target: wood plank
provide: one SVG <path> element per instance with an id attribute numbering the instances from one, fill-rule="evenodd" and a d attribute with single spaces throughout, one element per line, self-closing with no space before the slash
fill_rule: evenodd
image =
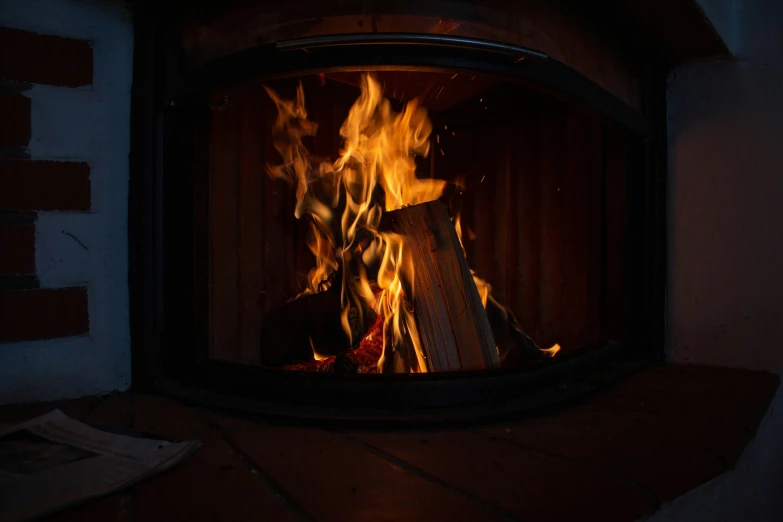
<path id="1" fill-rule="evenodd" d="M 90 415 L 85 422 L 90 425 L 99 429 L 104 428 L 117 429 L 130 428 L 132 425 L 134 396 L 130 393 L 116 393 L 106 397 Z"/>
<path id="2" fill-rule="evenodd" d="M 192 210 L 192 279 L 194 302 L 192 317 L 193 330 L 192 335 L 195 360 L 200 363 L 210 358 L 213 343 L 211 335 L 212 309 L 212 301 L 211 232 L 210 218 L 211 208 L 209 187 L 211 182 L 210 175 L 211 167 L 210 163 L 212 114 L 208 109 L 193 116 L 193 147 L 192 180 L 193 185 Z M 203 103 L 208 100 L 203 98 Z"/>
<path id="3" fill-rule="evenodd" d="M 496 167 L 497 177 L 494 184 L 494 219 L 496 226 L 493 236 L 494 240 L 494 267 L 492 273 L 488 273 L 485 277 L 492 287 L 492 293 L 496 300 L 507 307 L 509 303 L 508 295 L 509 279 L 513 276 L 509 271 L 509 239 L 511 232 L 510 222 L 511 204 L 510 189 L 512 146 L 514 141 L 510 135 L 511 125 L 505 125 L 497 129 Z"/>
<path id="4" fill-rule="evenodd" d="M 559 106 L 548 104 L 542 109 L 545 115 L 540 125 L 539 155 L 537 165 L 540 178 L 540 247 L 541 265 L 539 282 L 540 286 L 540 318 L 539 331 L 536 341 L 542 346 L 549 346 L 560 341 L 563 323 L 563 219 L 564 205 L 562 188 L 564 176 L 564 166 L 562 153 L 565 137 L 565 116 Z"/>
<path id="5" fill-rule="evenodd" d="M 541 268 L 540 187 L 541 178 L 536 167 L 540 137 L 538 131 L 540 115 L 534 107 L 528 105 L 519 112 L 519 119 L 514 131 L 516 151 L 511 187 L 509 191 L 514 200 L 511 206 L 512 214 L 510 219 L 513 223 L 510 249 L 512 267 L 508 270 L 516 277 L 509 282 L 510 307 L 517 317 L 523 330 L 536 339 L 540 334 L 540 285 L 539 281 Z"/>
<path id="6" fill-rule="evenodd" d="M 563 426 L 544 422 L 537 424 L 523 421 L 487 428 L 487 432 L 496 437 L 513 441 L 526 447 L 568 460 L 594 470 L 600 470 L 625 482 L 637 484 L 651 492 L 660 500 L 669 500 L 705 482 L 726 471 L 726 466 L 720 457 L 699 447 L 693 447 L 660 437 L 653 433 L 633 434 L 619 428 L 612 430 L 603 426 L 570 424 L 566 430 Z M 625 423 L 631 424 L 633 416 L 625 413 Z M 676 408 L 677 402 L 668 401 L 666 406 Z M 635 520 L 635 516 L 625 520 Z"/>
<path id="7" fill-rule="evenodd" d="M 290 188 L 282 180 L 273 180 L 264 174 L 263 181 L 263 209 L 264 265 L 264 308 L 265 312 L 283 303 L 291 297 L 288 287 L 287 276 L 292 260 L 287 259 L 284 239 L 285 223 L 289 220 L 294 219 L 293 211 L 288 203 L 294 196 Z M 275 151 L 272 139 L 272 126 L 276 116 L 276 110 L 272 101 L 268 99 L 263 99 L 263 108 L 265 116 L 262 128 L 262 142 L 261 146 L 264 152 L 264 163 L 274 165 L 280 162 L 279 154 Z"/>
<path id="8" fill-rule="evenodd" d="M 508 268 L 508 245 L 510 201 L 509 191 L 511 147 L 510 126 L 503 124 L 493 124 L 482 128 L 479 132 L 474 133 L 472 168 L 470 183 L 473 204 L 472 215 L 473 229 L 476 236 L 474 248 L 475 264 L 471 267 L 491 285 L 493 297 L 500 303 L 507 306 Z"/>
<path id="9" fill-rule="evenodd" d="M 404 237 L 406 247 L 410 253 L 415 274 L 414 285 L 414 306 L 417 325 L 423 348 L 427 355 L 428 371 L 472 370 L 499 367 L 497 353 L 487 317 L 445 206 L 439 200 L 406 208 L 386 215 L 390 228 Z M 404 286 L 410 282 L 403 281 Z"/>
<path id="10" fill-rule="evenodd" d="M 435 170 L 440 178 L 455 182 L 460 181 L 463 186 L 455 188 L 450 202 L 453 208 L 454 214 L 459 213 L 462 227 L 462 240 L 465 250 L 466 257 L 471 268 L 477 269 L 476 253 L 483 247 L 475 232 L 475 221 L 480 199 L 485 187 L 480 183 L 482 168 L 477 173 L 474 149 L 474 144 L 478 133 L 472 129 L 462 129 L 458 131 L 444 130 L 442 124 L 438 133 L 440 142 L 435 144 L 432 153 L 435 159 Z M 444 150 L 444 154 L 440 154 L 440 150 Z"/>
<path id="11" fill-rule="evenodd" d="M 563 322 L 562 338 L 558 340 L 564 350 L 576 349 L 586 344 L 590 325 L 590 252 L 596 246 L 600 249 L 600 245 L 590 245 L 590 184 L 595 178 L 590 174 L 600 169 L 600 156 L 596 156 L 594 150 L 597 143 L 592 137 L 597 128 L 578 115 L 570 115 L 567 121 L 565 149 L 563 151 L 565 162 L 563 185 L 561 191 L 563 199 Z"/>
<path id="12" fill-rule="evenodd" d="M 460 496 L 420 477 L 406 472 L 373 454 L 339 434 L 323 430 L 270 426 L 219 417 L 217 421 L 242 450 L 316 520 L 323 522 L 355 522 L 371 520 L 397 520 L 429 522 L 435 520 L 466 521 L 497 521 L 497 516 Z"/>
<path id="13" fill-rule="evenodd" d="M 236 88 L 227 88 L 214 91 L 211 100 L 214 109 L 212 113 L 212 133 L 210 153 L 210 191 L 211 299 L 211 313 L 212 323 L 210 357 L 234 361 L 240 360 L 238 251 L 239 243 L 237 222 L 238 212 L 238 193 L 237 134 L 240 108 Z"/>
<path id="14" fill-rule="evenodd" d="M 180 464 L 162 474 L 140 483 L 133 490 L 133 505 L 135 520 L 176 520 L 202 522 L 218 520 L 270 520 L 291 521 L 295 519 L 284 503 L 244 463 L 221 438 L 217 430 L 208 426 L 209 418 L 200 411 L 187 408 L 170 400 L 148 396 L 138 396 L 135 400 L 134 428 L 139 431 L 177 440 L 198 438 L 201 443 L 200 449 Z"/>
<path id="15" fill-rule="evenodd" d="M 261 203 L 263 228 L 263 284 L 261 309 L 264 313 L 282 304 L 295 295 L 295 280 L 296 260 L 292 247 L 294 243 L 288 239 L 293 234 L 292 229 L 297 226 L 294 214 L 295 196 L 294 189 L 281 180 L 269 178 L 265 169 L 262 178 L 262 189 L 263 199 Z M 281 164 L 281 158 L 274 145 L 273 136 L 273 126 L 277 118 L 277 110 L 275 104 L 266 93 L 262 92 L 259 99 L 262 114 L 260 146 L 264 168 Z M 283 97 L 292 98 L 295 94 L 296 82 L 289 79 L 269 85 Z"/>
<path id="16" fill-rule="evenodd" d="M 605 311 L 602 317 L 602 339 L 622 339 L 627 331 L 628 306 L 626 258 L 627 260 L 627 178 L 630 167 L 630 161 L 628 145 L 624 136 L 617 131 L 605 128 L 603 132 L 605 161 L 605 187 L 606 195 L 605 214 L 606 232 L 604 262 L 604 293 Z"/>
<path id="17" fill-rule="evenodd" d="M 247 364 L 259 364 L 258 347 L 260 343 L 262 310 L 260 297 L 263 290 L 263 258 L 264 242 L 263 207 L 264 161 L 261 141 L 264 135 L 261 127 L 264 123 L 261 106 L 260 97 L 265 94 L 259 87 L 252 84 L 245 84 L 238 89 L 238 98 L 240 105 L 238 128 L 238 152 L 239 156 L 238 171 L 238 256 L 239 298 L 240 304 L 239 315 L 239 362 Z"/>
<path id="18" fill-rule="evenodd" d="M 271 180 L 266 175 L 263 182 L 264 196 L 262 205 L 264 229 L 264 311 L 280 306 L 303 290 L 305 286 L 306 276 L 315 263 L 313 256 L 307 247 L 306 240 L 310 227 L 307 219 L 295 219 L 294 212 L 296 201 L 294 189 L 281 180 Z M 339 129 L 358 93 L 352 86 L 329 81 L 323 85 L 316 77 L 303 79 L 308 119 L 318 124 L 318 133 L 307 141 L 314 168 L 321 160 L 330 160 L 336 157 L 340 142 Z M 272 127 L 277 116 L 276 107 L 264 93 L 261 98 L 263 116 L 262 133 L 263 164 L 276 165 L 280 163 L 280 157 L 273 144 Z M 284 97 L 293 98 L 298 81 L 287 79 L 268 83 Z M 339 220 L 335 220 L 334 230 L 339 230 Z M 341 212 L 338 207 L 336 214 Z"/>

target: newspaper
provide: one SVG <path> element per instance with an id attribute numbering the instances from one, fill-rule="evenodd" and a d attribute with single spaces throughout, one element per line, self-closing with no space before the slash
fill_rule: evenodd
<path id="1" fill-rule="evenodd" d="M 107 494 L 172 467 L 194 452 L 199 446 L 199 441 L 173 442 L 113 434 L 93 428 L 69 418 L 58 409 L 45 415 L 14 426 L 0 426 L 0 522 L 15 522 L 47 514 L 86 499 Z"/>

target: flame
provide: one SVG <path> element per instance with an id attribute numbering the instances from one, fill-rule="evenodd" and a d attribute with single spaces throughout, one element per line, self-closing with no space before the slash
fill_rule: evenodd
<path id="1" fill-rule="evenodd" d="M 379 230 L 382 213 L 438 199 L 445 188 L 445 181 L 416 178 L 415 156 L 428 156 L 432 124 L 417 98 L 408 102 L 401 113 L 394 112 L 380 85 L 371 74 L 362 76 L 360 96 L 351 108 L 339 131 L 343 142 L 337 161 L 313 167 L 302 138 L 316 134 L 317 125 L 307 119 L 304 92 L 300 83 L 294 100 L 285 100 L 270 88 L 265 89 L 277 106 L 278 116 L 273 129 L 274 144 L 284 162 L 280 165 L 267 168 L 270 177 L 284 180 L 296 188 L 296 217 L 310 216 L 311 229 L 308 244 L 317 264 L 308 274 L 308 286 L 299 296 L 319 291 L 337 270 L 341 259 L 341 320 L 343 329 L 352 341 L 365 333 L 356 326 L 364 324 L 363 311 L 367 305 L 373 308 L 383 319 L 383 351 L 379 367 L 387 356 L 387 350 L 409 343 L 415 348 L 419 372 L 427 370 L 412 311 L 415 276 L 412 261 L 400 235 Z M 340 219 L 341 245 L 337 245 L 331 230 L 333 215 L 342 195 L 345 206 Z M 367 265 L 380 265 L 377 281 L 380 292 L 374 291 L 367 275 Z M 311 190 L 317 183 L 319 190 Z M 363 239 L 369 237 L 369 245 Z"/>
<path id="2" fill-rule="evenodd" d="M 402 113 L 392 112 L 390 101 L 383 96 L 380 84 L 370 74 L 362 76 L 360 96 L 351 108 L 340 130 L 343 142 L 339 157 L 334 164 L 334 171 L 343 173 L 346 203 L 341 222 L 343 245 L 343 328 L 353 340 L 353 332 L 345 320 L 347 304 L 356 297 L 372 305 L 383 320 L 383 351 L 378 367 L 382 367 L 389 351 L 409 341 L 413 346 L 418 359 L 418 372 L 426 371 L 424 356 L 410 305 L 413 301 L 415 276 L 412 261 L 400 235 L 378 231 L 382 212 L 438 199 L 445 188 L 445 181 L 416 178 L 415 155 L 428 156 L 432 126 L 426 112 L 415 98 L 408 102 Z M 372 243 L 361 255 L 361 263 L 350 263 L 356 253 L 354 246 L 359 227 L 374 235 Z M 377 297 L 371 292 L 366 273 L 361 267 L 379 260 L 380 264 L 377 283 L 381 290 Z M 352 267 L 359 267 L 359 274 L 348 273 Z M 378 186 L 382 191 L 382 196 L 376 196 Z"/>
<path id="3" fill-rule="evenodd" d="M 310 231 L 307 243 L 317 262 L 308 275 L 306 288 L 298 297 L 319 291 L 332 284 L 338 269 L 342 271 L 340 279 L 342 326 L 352 343 L 364 334 L 364 310 L 371 306 L 383 321 L 383 350 L 377 366 L 380 370 L 390 354 L 404 345 L 412 346 L 417 359 L 413 371 L 427 372 L 426 360 L 414 319 L 415 275 L 411 257 L 401 235 L 379 229 L 382 213 L 439 199 L 447 183 L 441 180 L 421 179 L 416 176 L 415 156 L 428 156 L 432 124 L 418 99 L 409 100 L 400 114 L 395 112 L 377 80 L 370 74 L 364 74 L 360 86 L 360 95 L 349 111 L 340 129 L 343 143 L 335 162 L 321 162 L 316 168 L 302 139 L 317 134 L 317 124 L 308 120 L 303 89 L 300 82 L 293 100 L 282 99 L 272 88 L 264 88 L 276 105 L 278 113 L 273 129 L 274 145 L 284 162 L 280 165 L 266 167 L 271 178 L 284 180 L 296 189 L 295 217 L 309 217 Z M 483 306 L 491 297 L 491 285 L 472 272 Z M 345 205 L 339 220 L 340 242 L 334 237 L 332 223 L 341 198 Z M 378 266 L 377 288 L 373 288 L 367 273 L 367 266 Z M 453 222 L 462 245 L 461 225 L 458 214 Z M 556 346 L 543 351 L 553 356 L 560 348 Z M 315 359 L 322 358 L 310 340 Z"/>
<path id="4" fill-rule="evenodd" d="M 487 308 L 487 303 L 491 298 L 495 306 L 502 308 L 504 315 L 508 309 L 491 296 L 491 285 L 479 276 L 471 268 L 471 272 L 484 308 Z M 460 214 L 457 212 L 453 220 L 457 235 L 464 254 L 465 250 L 462 238 L 462 228 Z M 542 355 L 549 358 L 554 357 L 561 349 L 560 345 L 556 343 L 552 346 L 548 348 L 538 348 Z M 457 181 L 458 186 L 461 186 L 462 180 Z"/>
<path id="5" fill-rule="evenodd" d="M 543 348 L 539 348 L 539 352 L 540 350 L 545 356 L 550 357 L 550 358 L 555 356 L 560 350 L 561 349 L 560 345 L 556 343 L 552 347 L 544 349 Z"/>
<path id="6" fill-rule="evenodd" d="M 491 293 L 491 285 L 476 274 L 474 270 L 471 269 L 471 274 L 475 283 L 483 306 L 486 308 L 488 299 Z M 466 253 L 462 237 L 461 215 L 458 211 L 453 218 L 453 222 L 458 239 L 464 255 L 466 255 Z M 455 184 L 463 190 L 465 186 L 463 178 L 458 178 Z"/>
<path id="7" fill-rule="evenodd" d="M 330 226 L 333 216 L 332 209 L 337 206 L 339 198 L 339 178 L 333 176 L 334 170 L 330 164 L 324 163 L 313 169 L 308 150 L 301 139 L 316 134 L 318 126 L 307 118 L 304 91 L 300 82 L 294 100 L 283 99 L 273 89 L 263 86 L 277 107 L 278 115 L 273 127 L 273 143 L 284 162 L 280 165 L 267 167 L 267 174 L 274 179 L 281 179 L 295 187 L 296 198 L 295 217 L 300 218 L 305 214 L 310 217 L 310 232 L 306 243 L 316 259 L 316 266 L 309 272 L 307 288 L 297 296 L 318 292 L 322 285 L 338 267 L 334 238 Z M 318 182 L 322 195 L 317 197 L 309 188 L 314 182 Z"/>
<path id="8" fill-rule="evenodd" d="M 297 204 L 295 212 L 296 217 L 301 218 L 304 199 L 307 192 L 307 177 L 311 167 L 308 151 L 302 141 L 304 136 L 314 136 L 317 131 L 317 124 L 308 120 L 305 105 L 304 91 L 300 82 L 298 87 L 295 100 L 286 100 L 281 98 L 271 89 L 265 86 L 266 91 L 275 103 L 278 111 L 278 116 L 273 127 L 273 138 L 274 146 L 280 154 L 284 163 L 278 166 L 267 166 L 267 172 L 271 177 L 284 180 L 296 186 L 296 194 Z"/>

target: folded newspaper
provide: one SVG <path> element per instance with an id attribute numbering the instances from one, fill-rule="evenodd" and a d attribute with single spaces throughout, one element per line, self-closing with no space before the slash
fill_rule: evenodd
<path id="1" fill-rule="evenodd" d="M 47 414 L 23 423 L 11 426 L 0 426 L 0 522 L 15 522 L 46 514 L 86 499 L 103 495 L 126 487 L 131 484 L 172 467 L 194 452 L 199 446 L 199 441 L 173 442 L 115 434 L 93 428 L 69 418 L 58 409 Z"/>

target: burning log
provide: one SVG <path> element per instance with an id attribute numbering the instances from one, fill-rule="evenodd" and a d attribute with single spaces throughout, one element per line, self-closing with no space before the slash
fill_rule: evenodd
<path id="1" fill-rule="evenodd" d="M 432 201 L 388 213 L 383 218 L 383 225 L 404 238 L 404 245 L 412 259 L 414 281 L 402 281 L 407 296 L 413 295 L 413 312 L 427 370 L 435 372 L 499 368 L 500 364 L 490 325 L 453 224 L 443 203 Z M 412 346 L 405 344 L 385 355 L 383 371 L 410 371 L 416 361 Z"/>
<path id="2" fill-rule="evenodd" d="M 342 306 L 340 285 L 333 283 L 329 288 L 319 293 L 302 296 L 282 306 L 269 311 L 264 319 L 261 338 L 260 361 L 267 366 L 276 366 L 297 361 L 306 361 L 325 356 L 337 355 L 351 348 L 352 344 L 341 323 Z M 352 328 L 362 334 L 354 337 L 354 345 L 360 341 L 363 335 L 376 320 L 376 315 L 371 308 L 366 307 L 360 312 L 352 308 L 349 312 L 349 320 L 354 321 L 361 318 L 363 324 L 351 324 Z M 337 271 L 333 279 L 339 281 L 343 272 Z"/>
<path id="3" fill-rule="evenodd" d="M 268 312 L 264 319 L 261 338 L 260 360 L 264 365 L 275 366 L 296 361 L 312 360 L 314 356 L 314 348 L 311 344 L 314 336 L 318 340 L 320 353 L 336 353 L 350 348 L 350 344 L 340 322 L 341 305 L 339 288 L 331 288 L 323 292 L 300 297 Z"/>
<path id="4" fill-rule="evenodd" d="M 397 345 L 388 347 L 379 370 L 384 373 L 402 373 L 424 370 L 432 372 L 498 368 L 500 363 L 490 324 L 446 207 L 440 202 L 434 201 L 387 213 L 381 228 L 400 235 L 412 263 L 414 281 L 402 280 L 405 296 L 413 296 L 413 303 L 407 303 L 412 310 L 425 368 L 421 368 L 410 332 Z M 264 365 L 279 365 L 297 361 L 312 360 L 314 356 L 336 355 L 351 349 L 352 345 L 341 324 L 340 280 L 343 270 L 335 273 L 333 286 L 322 292 L 301 297 L 269 312 L 265 319 L 262 335 L 261 359 Z M 375 313 L 369 308 L 356 315 L 363 318 L 362 325 L 356 325 L 356 329 L 366 332 L 375 320 Z M 382 336 L 392 339 L 390 322 Z M 362 338 L 354 335 L 355 344 Z"/>

